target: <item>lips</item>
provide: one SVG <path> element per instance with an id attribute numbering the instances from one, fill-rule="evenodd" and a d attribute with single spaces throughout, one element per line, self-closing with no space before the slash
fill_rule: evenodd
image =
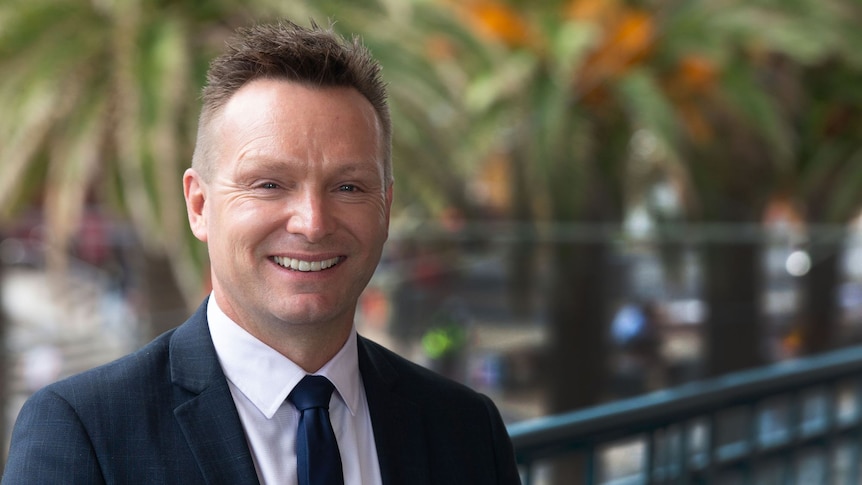
<path id="1" fill-rule="evenodd" d="M 319 272 L 330 268 L 338 264 L 344 259 L 340 256 L 324 260 L 314 261 L 309 261 L 287 257 L 273 256 L 271 259 L 280 266 L 293 270 L 304 272 Z"/>

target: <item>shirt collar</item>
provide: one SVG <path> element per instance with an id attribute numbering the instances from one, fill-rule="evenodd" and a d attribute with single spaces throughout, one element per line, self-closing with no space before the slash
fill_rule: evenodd
<path id="1" fill-rule="evenodd" d="M 293 389 L 306 374 L 302 368 L 246 331 L 227 316 L 219 307 L 214 294 L 209 297 L 207 308 L 207 317 L 212 340 L 222 368 L 227 379 L 268 419 L 272 417 Z M 354 327 L 341 350 L 315 374 L 327 377 L 334 385 L 336 393 L 352 415 L 356 412 L 360 395 L 361 379 L 358 366 L 357 335 Z"/>

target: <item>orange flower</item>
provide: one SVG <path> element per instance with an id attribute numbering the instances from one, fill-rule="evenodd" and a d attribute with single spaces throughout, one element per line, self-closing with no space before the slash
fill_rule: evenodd
<path id="1" fill-rule="evenodd" d="M 644 61 L 652 52 L 656 36 L 653 18 L 646 12 L 638 10 L 626 10 L 620 12 L 616 19 L 606 28 L 608 32 L 603 41 L 587 59 L 582 69 L 577 75 L 575 82 L 585 96 L 594 90 L 600 89 L 603 84 L 626 73 L 630 68 Z"/>
<path id="2" fill-rule="evenodd" d="M 682 57 L 674 69 L 663 83 L 664 90 L 672 101 L 685 124 L 686 129 L 693 140 L 698 143 L 708 143 L 714 138 L 714 132 L 707 118 L 705 106 L 710 105 L 714 100 L 710 99 L 717 84 L 718 68 L 714 62 L 707 58 L 693 54 Z"/>
<path id="3" fill-rule="evenodd" d="M 603 25 L 607 25 L 611 19 L 619 13 L 621 9 L 619 4 L 619 0 L 571 0 L 566 7 L 564 11 L 567 18 L 583 21 L 597 23 Z"/>
<path id="4" fill-rule="evenodd" d="M 502 2 L 490 0 L 477 0 L 466 5 L 466 9 L 469 19 L 478 32 L 488 37 L 502 42 L 511 47 L 522 47 L 531 45 L 534 41 L 534 36 L 528 23 L 520 12 Z"/>
<path id="5" fill-rule="evenodd" d="M 629 11 L 624 14 L 618 26 L 606 45 L 604 53 L 609 56 L 617 55 L 614 64 L 622 66 L 629 66 L 644 59 L 652 49 L 655 36 L 653 18 L 645 12 L 639 11 Z"/>
<path id="6" fill-rule="evenodd" d="M 718 67 L 710 60 L 700 56 L 690 55 L 681 59 L 677 71 L 676 78 L 680 87 L 690 93 L 705 93 L 711 91 L 715 85 L 718 73 Z"/>

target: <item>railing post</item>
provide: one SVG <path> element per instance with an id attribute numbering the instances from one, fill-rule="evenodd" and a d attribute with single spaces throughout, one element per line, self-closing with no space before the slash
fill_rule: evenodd
<path id="1" fill-rule="evenodd" d="M 658 455 L 656 451 L 658 446 L 657 439 L 658 441 L 657 434 L 658 430 L 654 429 L 647 432 L 647 436 L 645 440 L 646 444 L 646 448 L 643 461 L 643 472 L 645 476 L 644 485 L 654 485 L 654 468 L 657 464 Z"/>
<path id="2" fill-rule="evenodd" d="M 853 446 L 853 458 L 851 462 L 850 478 L 849 483 L 859 483 L 859 477 L 860 459 L 862 459 L 862 380 L 855 378 L 853 380 L 854 406 L 854 423 L 857 429 L 856 433 L 851 434 Z"/>
<path id="3" fill-rule="evenodd" d="M 584 485 L 594 485 L 596 482 L 596 452 L 595 445 L 589 445 L 584 454 L 584 461 L 583 465 L 584 477 Z"/>
<path id="4" fill-rule="evenodd" d="M 522 485 L 531 485 L 533 476 L 533 463 L 535 463 L 531 460 L 522 466 L 523 473 L 521 475 L 522 481 Z"/>

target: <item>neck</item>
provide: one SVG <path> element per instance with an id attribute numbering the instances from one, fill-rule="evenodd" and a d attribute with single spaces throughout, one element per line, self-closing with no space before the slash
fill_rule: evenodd
<path id="1" fill-rule="evenodd" d="M 353 326 L 337 329 L 333 332 L 322 332 L 318 331 L 308 334 L 301 332 L 290 332 L 292 335 L 283 335 L 272 338 L 258 338 L 309 373 L 315 373 L 334 357 L 342 349 L 350 334 Z"/>
<path id="2" fill-rule="evenodd" d="M 309 373 L 315 373 L 337 354 L 345 344 L 353 328 L 352 314 L 345 318 L 324 322 L 310 322 L 302 324 L 292 324 L 281 321 L 268 321 L 265 315 L 251 315 L 241 312 L 217 299 L 217 303 L 222 312 L 236 324 L 265 344 L 277 351 Z"/>

